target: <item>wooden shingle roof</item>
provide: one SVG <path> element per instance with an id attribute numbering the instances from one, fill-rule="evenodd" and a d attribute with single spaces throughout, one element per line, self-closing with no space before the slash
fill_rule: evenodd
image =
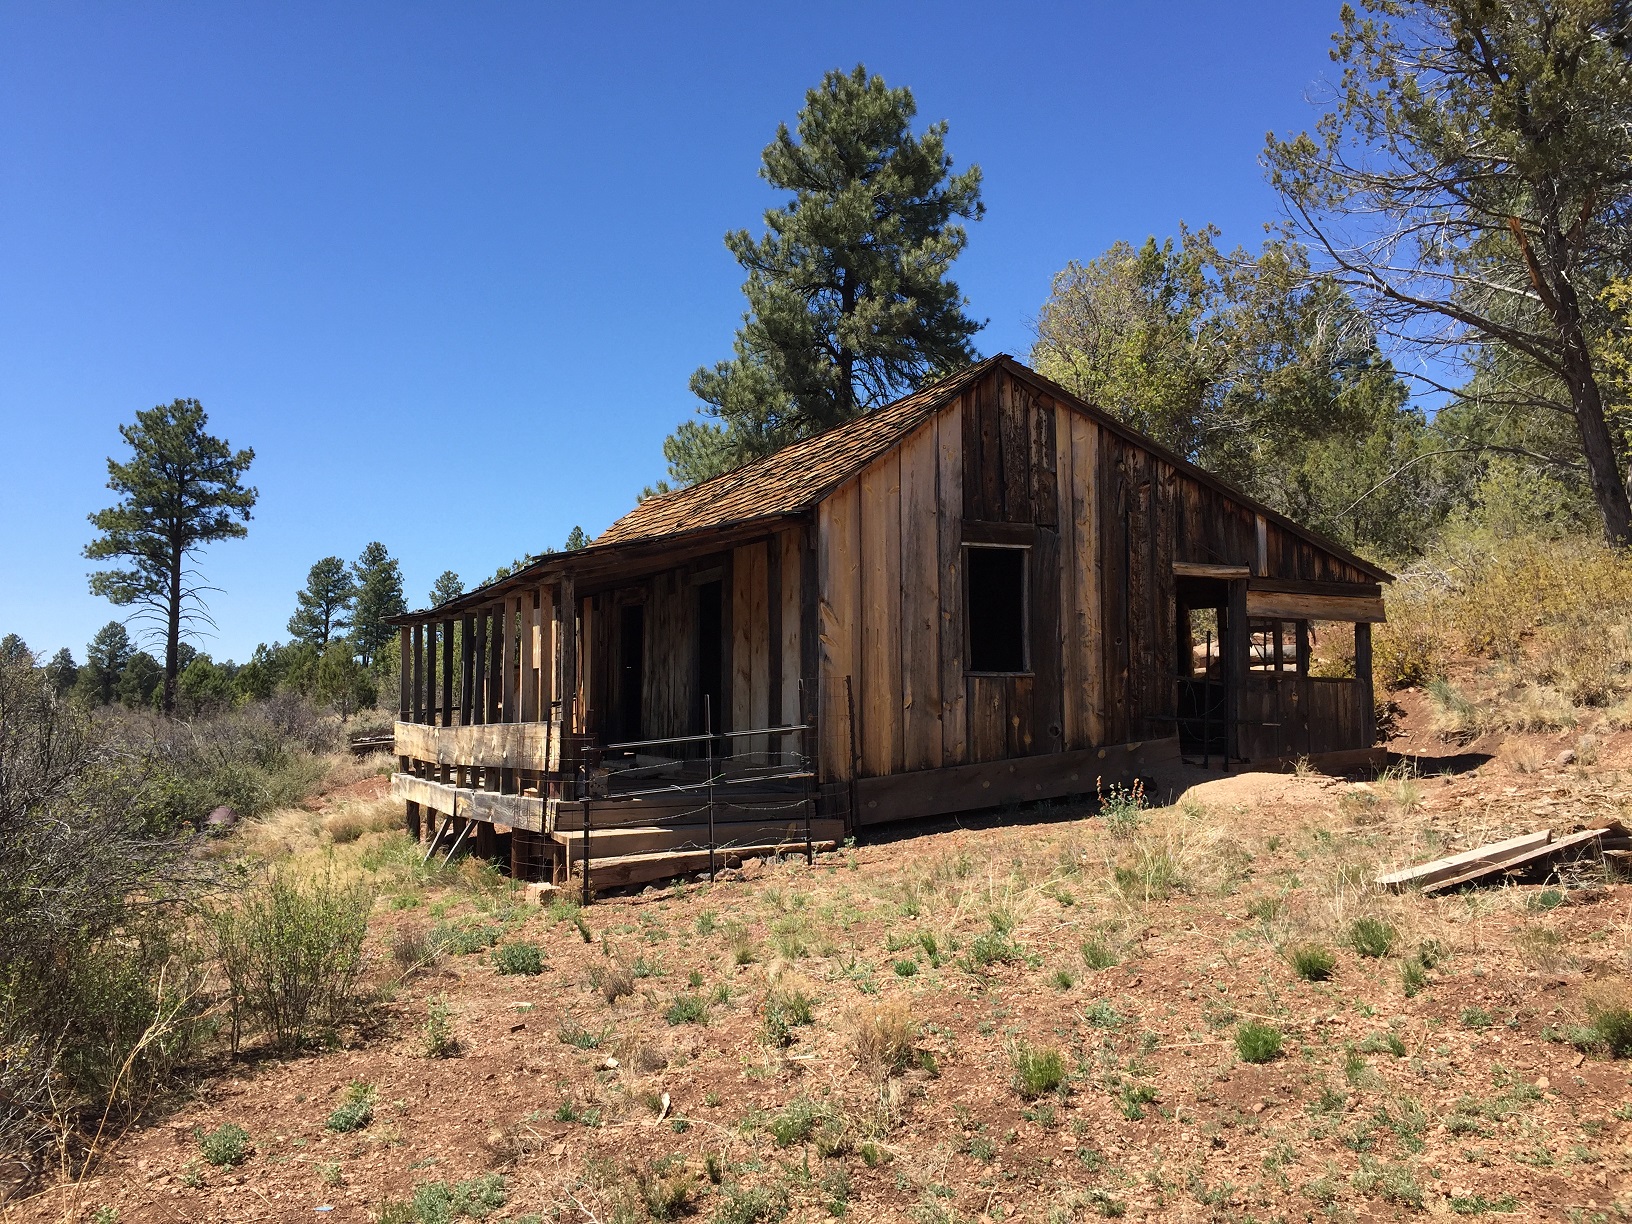
<path id="1" fill-rule="evenodd" d="M 1003 359 L 1001 354 L 963 369 L 884 407 L 699 484 L 644 500 L 594 540 L 595 547 L 675 535 L 737 522 L 791 514 L 810 508 L 885 452 Z"/>

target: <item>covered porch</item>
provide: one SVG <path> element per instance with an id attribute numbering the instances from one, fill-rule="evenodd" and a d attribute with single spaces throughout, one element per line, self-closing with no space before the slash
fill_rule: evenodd
<path id="1" fill-rule="evenodd" d="M 548 555 L 515 575 L 398 623 L 402 656 L 393 793 L 405 803 L 408 832 L 448 859 L 466 846 L 486 858 L 508 858 L 514 876 L 570 884 L 583 891 L 720 867 L 744 855 L 796 850 L 808 854 L 842 836 L 843 820 L 819 815 L 814 761 L 814 707 L 799 676 L 799 525 L 761 523 L 660 549 L 636 543 Z M 791 555 L 795 582 L 783 583 L 783 562 Z M 792 635 L 779 623 L 791 611 Z"/>

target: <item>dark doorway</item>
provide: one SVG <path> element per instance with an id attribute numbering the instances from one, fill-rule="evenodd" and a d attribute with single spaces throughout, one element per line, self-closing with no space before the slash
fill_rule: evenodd
<path id="1" fill-rule="evenodd" d="M 705 701 L 711 731 L 722 729 L 724 692 L 723 584 L 720 580 L 698 585 L 697 633 L 698 649 L 697 705 L 695 715 L 697 733 L 704 731 Z"/>
<path id="2" fill-rule="evenodd" d="M 644 604 L 624 604 L 619 615 L 618 736 L 623 741 L 640 740 L 643 735 L 642 704 L 643 692 Z"/>

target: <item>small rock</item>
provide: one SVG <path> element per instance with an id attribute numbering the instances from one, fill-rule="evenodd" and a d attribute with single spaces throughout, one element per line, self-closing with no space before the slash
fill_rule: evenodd
<path id="1" fill-rule="evenodd" d="M 1576 759 L 1576 752 L 1572 749 L 1566 749 L 1557 756 L 1556 760 L 1556 764 L 1561 767 L 1571 765 Z"/>
<path id="2" fill-rule="evenodd" d="M 557 885 L 547 882 L 533 882 L 526 885 L 526 899 L 528 903 L 542 906 L 550 904 L 560 891 Z"/>
<path id="3" fill-rule="evenodd" d="M 1540 1075 L 1534 1082 L 1534 1086 L 1540 1089 L 1545 1090 L 1549 1088 L 1550 1084 L 1549 1078 L 1545 1075 Z"/>

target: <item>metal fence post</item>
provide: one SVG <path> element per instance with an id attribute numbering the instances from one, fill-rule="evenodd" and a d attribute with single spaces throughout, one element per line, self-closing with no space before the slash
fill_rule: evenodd
<path id="1" fill-rule="evenodd" d="M 582 879 L 581 883 L 582 905 L 587 906 L 591 901 L 590 866 L 591 849 L 590 845 L 591 833 L 591 806 L 587 794 L 587 781 L 586 766 L 580 764 L 577 771 L 581 816 L 582 850 L 581 867 Z"/>
<path id="2" fill-rule="evenodd" d="M 714 751 L 710 694 L 704 694 L 704 721 L 707 799 L 708 837 L 708 871 L 710 882 L 714 881 L 716 873 L 715 789 L 714 784 Z"/>

